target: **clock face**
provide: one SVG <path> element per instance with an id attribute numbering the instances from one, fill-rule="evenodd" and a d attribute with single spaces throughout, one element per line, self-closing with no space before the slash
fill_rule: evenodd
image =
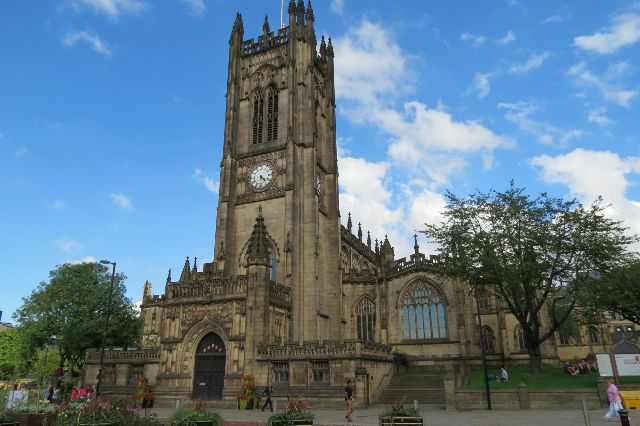
<path id="1" fill-rule="evenodd" d="M 251 172 L 250 177 L 250 181 L 252 186 L 257 189 L 261 190 L 267 187 L 271 183 L 273 175 L 273 170 L 269 164 L 264 163 L 259 165 Z"/>

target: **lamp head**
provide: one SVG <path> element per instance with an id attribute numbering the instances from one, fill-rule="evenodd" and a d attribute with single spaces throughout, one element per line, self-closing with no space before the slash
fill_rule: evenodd
<path id="1" fill-rule="evenodd" d="M 108 260 L 103 259 L 102 261 L 101 259 L 99 263 L 107 265 L 108 264 L 112 264 L 114 263 Z"/>

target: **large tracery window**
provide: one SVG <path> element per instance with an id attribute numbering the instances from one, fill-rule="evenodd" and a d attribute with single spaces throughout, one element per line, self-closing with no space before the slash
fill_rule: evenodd
<path id="1" fill-rule="evenodd" d="M 441 339 L 446 338 L 446 323 L 444 302 L 437 289 L 433 286 L 425 282 L 418 282 L 411 285 L 405 293 L 402 308 L 404 336 L 405 339 Z"/>
<path id="2" fill-rule="evenodd" d="M 263 123 L 263 107 L 264 101 L 262 93 L 260 91 L 256 91 L 254 97 L 253 103 L 252 136 L 252 140 L 253 144 L 258 144 L 262 143 Z"/>
<path id="3" fill-rule="evenodd" d="M 485 325 L 482 328 L 482 344 L 484 348 L 485 353 L 491 354 L 495 352 L 495 336 L 493 331 L 491 327 Z"/>
<path id="4" fill-rule="evenodd" d="M 357 304 L 355 309 L 356 313 L 357 337 L 358 339 L 368 341 L 374 341 L 374 336 L 376 315 L 374 302 L 369 297 L 363 297 Z"/>
<path id="5" fill-rule="evenodd" d="M 278 94 L 276 88 L 272 88 L 268 90 L 267 103 L 267 133 L 266 138 L 267 142 L 276 141 L 277 139 L 278 115 Z"/>

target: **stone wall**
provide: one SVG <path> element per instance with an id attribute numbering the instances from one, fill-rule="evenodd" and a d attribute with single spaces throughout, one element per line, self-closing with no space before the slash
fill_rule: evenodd
<path id="1" fill-rule="evenodd" d="M 539 409 L 580 409 L 582 398 L 586 401 L 588 409 L 598 409 L 602 407 L 597 389 L 528 390 L 526 386 L 522 386 L 518 389 L 510 390 L 491 390 L 491 396 L 492 408 L 500 410 Z M 467 410 L 486 409 L 486 399 L 484 391 L 475 391 L 465 390 L 455 392 L 456 410 Z"/>

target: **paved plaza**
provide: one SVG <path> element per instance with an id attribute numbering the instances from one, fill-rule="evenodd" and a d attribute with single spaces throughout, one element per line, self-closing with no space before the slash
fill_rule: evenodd
<path id="1" fill-rule="evenodd" d="M 585 425 L 583 414 L 579 407 L 573 410 L 527 410 L 517 411 L 497 410 L 489 411 L 485 410 L 465 411 L 448 411 L 426 407 L 421 407 L 420 411 L 423 415 L 425 426 L 458 426 L 462 425 L 495 426 L 576 426 Z M 337 425 L 341 424 L 360 425 L 378 425 L 378 413 L 384 410 L 385 406 L 373 406 L 367 409 L 359 409 L 353 415 L 353 423 L 346 423 L 343 409 L 319 409 L 313 410 L 316 416 L 314 423 L 320 425 Z M 220 409 L 219 411 L 225 420 L 237 422 L 260 423 L 266 423 L 270 413 L 255 410 L 243 411 L 231 409 Z M 619 421 L 607 423 L 602 419 L 605 409 L 591 410 L 588 413 L 592 425 L 619 424 Z M 168 418 L 173 410 L 166 408 L 153 410 L 162 418 Z M 632 410 L 630 417 L 633 425 L 635 414 Z"/>

